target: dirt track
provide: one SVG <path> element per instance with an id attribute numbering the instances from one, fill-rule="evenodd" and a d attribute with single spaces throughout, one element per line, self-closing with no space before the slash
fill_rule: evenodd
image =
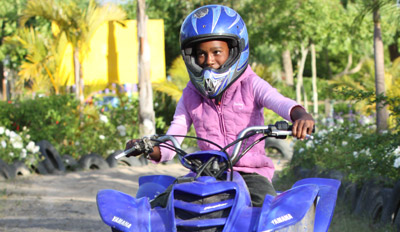
<path id="1" fill-rule="evenodd" d="M 98 213 L 96 203 L 96 193 L 101 189 L 115 189 L 133 195 L 135 194 L 138 188 L 138 178 L 143 175 L 162 174 L 177 176 L 187 173 L 187 169 L 178 164 L 158 165 L 150 164 L 143 167 L 121 167 L 104 170 L 86 171 L 69 173 L 62 175 L 34 175 L 26 177 L 18 178 L 8 181 L 0 181 L 0 231 L 9 232 L 38 232 L 61 231 L 82 231 L 86 232 L 93 231 L 110 231 L 110 228 L 103 224 Z"/>

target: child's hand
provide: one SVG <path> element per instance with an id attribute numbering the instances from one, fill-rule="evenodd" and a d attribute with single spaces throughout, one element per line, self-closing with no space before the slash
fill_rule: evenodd
<path id="1" fill-rule="evenodd" d="M 291 117 L 293 121 L 293 130 L 292 128 L 293 137 L 297 138 L 302 140 L 305 139 L 307 134 L 311 134 L 313 130 L 315 123 L 315 122 L 311 114 L 307 113 L 302 107 L 297 106 L 292 109 L 291 113 Z"/>
<path id="2" fill-rule="evenodd" d="M 126 144 L 125 150 L 127 150 L 133 147 L 134 145 L 135 147 L 135 143 L 139 142 L 139 139 L 131 139 L 133 140 L 129 140 Z M 142 152 L 138 150 L 136 150 L 132 152 L 128 154 L 127 153 L 127 157 L 133 156 L 137 156 L 141 154 L 142 154 Z"/>
<path id="3" fill-rule="evenodd" d="M 148 154 L 147 158 L 155 161 L 159 161 L 161 158 L 161 154 L 159 146 L 154 146 L 153 148 L 153 152 Z M 129 140 L 126 144 L 125 150 L 129 149 L 136 145 L 136 143 L 140 141 L 139 139 L 131 139 L 133 140 Z M 127 153 L 127 157 L 133 156 L 137 156 L 142 154 L 143 152 L 139 150 L 136 150 L 132 152 L 128 154 Z"/>

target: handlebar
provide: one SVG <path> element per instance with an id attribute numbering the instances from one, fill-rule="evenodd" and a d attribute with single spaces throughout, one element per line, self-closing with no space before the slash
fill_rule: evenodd
<path id="1" fill-rule="evenodd" d="M 151 150 L 152 150 L 152 148 L 160 142 L 164 142 L 171 141 L 174 147 L 181 149 L 181 147 L 179 143 L 175 138 L 175 137 L 168 135 L 161 136 L 159 137 L 156 135 L 149 137 L 145 137 L 142 139 L 143 143 L 142 146 L 139 144 L 136 145 L 131 148 L 126 150 L 119 154 L 115 156 L 115 159 L 119 159 L 126 156 L 130 153 L 134 151 L 139 149 L 144 151 L 147 152 Z M 151 139 L 155 139 L 158 141 L 157 142 L 153 140 Z"/>
<path id="2" fill-rule="evenodd" d="M 250 133 L 259 134 L 263 134 L 268 137 L 285 138 L 292 135 L 292 127 L 285 121 L 281 121 L 274 124 L 261 126 L 254 126 L 246 128 L 240 132 L 236 140 L 234 141 L 238 141 L 235 145 L 234 149 L 231 156 L 231 161 L 234 165 L 238 161 L 239 157 L 238 155 L 243 142 L 243 138 Z M 138 143 L 131 148 L 115 156 L 115 159 L 119 159 L 134 151 L 138 149 L 145 153 L 149 153 L 152 152 L 152 148 L 160 143 L 170 141 L 174 147 L 180 150 L 181 146 L 174 136 L 169 135 L 165 135 L 158 137 L 158 134 L 150 137 L 145 137 Z M 305 139 L 313 139 L 313 136 L 307 134 Z"/>
<path id="3" fill-rule="evenodd" d="M 255 132 L 255 134 L 264 134 L 269 136 L 267 137 L 285 138 L 292 135 L 292 126 L 289 126 L 288 122 L 282 121 L 276 123 L 272 125 L 257 126 L 249 127 L 241 131 L 238 136 L 237 140 L 239 140 L 239 141 L 235 146 L 231 156 L 231 160 L 234 165 L 237 161 L 239 152 L 243 142 L 241 139 L 251 132 Z M 313 139 L 313 136 L 307 134 L 305 139 Z"/>

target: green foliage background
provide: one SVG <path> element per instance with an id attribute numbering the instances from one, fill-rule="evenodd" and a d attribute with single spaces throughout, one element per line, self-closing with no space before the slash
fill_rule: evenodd
<path id="1" fill-rule="evenodd" d="M 58 150 L 61 155 L 65 154 L 69 154 L 78 159 L 80 156 L 94 152 L 106 157 L 114 151 L 123 149 L 127 140 L 133 138 L 138 137 L 138 128 L 137 109 L 138 103 L 137 99 L 124 96 L 119 96 L 119 107 L 114 107 L 110 105 L 106 106 L 86 105 L 81 116 L 78 109 L 79 103 L 73 95 L 55 95 L 48 97 L 38 97 L 34 99 L 23 100 L 14 102 L 0 102 L 0 113 L 2 116 L 0 120 L 0 125 L 14 131 L 21 131 L 23 127 L 29 128 L 31 139 L 36 142 L 43 140 L 48 140 Z M 125 127 L 126 135 L 121 135 L 116 127 L 123 125 Z M 100 119 L 105 116 L 108 120 L 106 123 Z"/>

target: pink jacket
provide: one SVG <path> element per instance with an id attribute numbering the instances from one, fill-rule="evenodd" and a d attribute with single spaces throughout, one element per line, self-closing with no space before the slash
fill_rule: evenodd
<path id="1" fill-rule="evenodd" d="M 267 82 L 263 80 L 255 74 L 249 65 L 244 73 L 223 93 L 222 99 L 219 105 L 215 104 L 215 100 L 202 97 L 190 81 L 186 87 L 176 109 L 173 120 L 167 134 L 178 135 L 185 135 L 193 123 L 197 136 L 213 141 L 223 147 L 232 142 L 242 130 L 250 126 L 264 125 L 263 108 L 265 107 L 272 110 L 287 120 L 291 122 L 290 115 L 291 109 L 298 104 L 294 101 L 283 96 Z M 264 141 L 254 146 L 249 152 L 244 155 L 238 163 L 234 166 L 234 170 L 250 173 L 257 173 L 271 180 L 275 169 L 271 159 L 265 155 Z M 161 148 L 161 158 L 160 162 L 172 159 L 175 153 L 165 148 Z M 198 145 L 201 150 L 218 149 L 207 142 L 198 141 Z M 260 137 L 255 136 L 249 139 L 248 144 Z M 228 150 L 228 154 L 232 154 L 233 146 Z M 178 141 L 182 142 L 183 139 L 179 136 Z"/>

